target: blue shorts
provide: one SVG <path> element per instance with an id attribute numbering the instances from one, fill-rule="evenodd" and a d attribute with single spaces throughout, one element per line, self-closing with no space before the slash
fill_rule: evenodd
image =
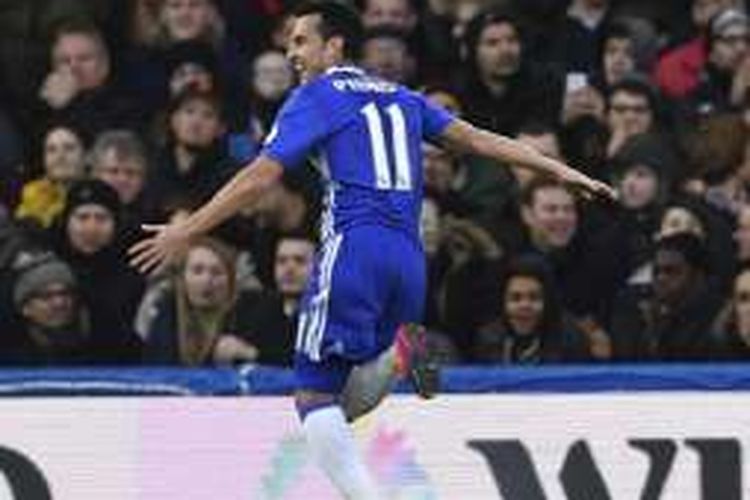
<path id="1" fill-rule="evenodd" d="M 295 359 L 296 388 L 337 395 L 342 391 L 352 367 L 375 358 L 392 344 L 399 324 L 421 321 L 425 297 L 425 259 L 419 242 L 402 232 L 378 226 L 356 227 L 328 239 L 319 252 L 301 306 L 297 335 Z"/>

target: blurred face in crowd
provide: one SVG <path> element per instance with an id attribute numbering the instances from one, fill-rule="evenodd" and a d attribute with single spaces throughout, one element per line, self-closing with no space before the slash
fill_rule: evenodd
<path id="1" fill-rule="evenodd" d="M 734 238 L 737 244 L 737 257 L 740 262 L 746 262 L 750 261 L 750 207 L 744 206 L 739 212 L 737 216 L 737 226 L 734 234 Z"/>
<path id="2" fill-rule="evenodd" d="M 67 233 L 71 246 L 81 253 L 87 255 L 93 255 L 113 242 L 115 235 L 115 220 L 111 212 L 102 205 L 94 204 L 83 204 L 74 209 L 67 220 Z"/>
<path id="3" fill-rule="evenodd" d="M 287 238 L 280 241 L 277 249 L 274 266 L 275 282 L 278 290 L 285 296 L 298 297 L 302 295 L 312 268 L 315 246 L 310 240 Z"/>
<path id="4" fill-rule="evenodd" d="M 187 147 L 200 149 L 209 147 L 223 134 L 223 126 L 219 112 L 215 104 L 205 99 L 196 98 L 187 100 L 171 115 L 171 123 L 172 131 L 177 142 Z"/>
<path id="5" fill-rule="evenodd" d="M 639 210 L 647 207 L 653 203 L 657 198 L 659 186 L 659 179 L 652 169 L 643 165 L 636 165 L 629 167 L 618 184 L 618 189 L 620 197 L 620 201 L 625 208 L 633 210 Z"/>
<path id="6" fill-rule="evenodd" d="M 617 91 L 611 96 L 609 104 L 608 119 L 609 125 L 611 130 L 624 130 L 632 134 L 636 134 L 645 133 L 649 131 L 653 124 L 654 117 L 648 99 L 645 95 L 623 91 Z"/>
<path id="7" fill-rule="evenodd" d="M 391 26 L 405 32 L 411 31 L 414 27 L 416 23 L 416 14 L 412 9 L 409 0 L 366 0 L 362 15 L 363 23 L 366 28 L 370 28 L 382 26 Z"/>
<path id="8" fill-rule="evenodd" d="M 382 78 L 393 82 L 402 83 L 406 83 L 409 79 L 411 62 L 409 53 L 405 42 L 399 38 L 382 36 L 369 39 L 365 43 L 363 47 L 363 58 L 362 63 L 364 67 L 376 75 Z"/>
<path id="9" fill-rule="evenodd" d="M 425 186 L 437 192 L 442 193 L 449 191 L 452 186 L 454 178 L 454 159 L 450 153 L 445 150 L 428 143 L 423 143 L 424 178 Z"/>
<path id="10" fill-rule="evenodd" d="M 425 253 L 429 256 L 434 256 L 438 251 L 440 245 L 441 229 L 439 208 L 436 202 L 429 198 L 423 198 L 420 222 L 420 231 Z"/>
<path id="11" fill-rule="evenodd" d="M 539 133 L 541 134 L 521 133 L 515 138 L 520 142 L 527 145 L 546 156 L 557 159 L 561 159 L 559 143 L 557 136 L 553 132 L 546 133 Z M 513 168 L 512 173 L 521 188 L 527 185 L 531 180 L 535 178 L 535 174 L 533 170 L 522 168 Z"/>
<path id="12" fill-rule="evenodd" d="M 110 68 L 109 59 L 106 49 L 100 40 L 95 37 L 85 33 L 69 33 L 60 36 L 52 50 L 52 66 L 54 71 L 70 71 L 74 77 L 79 90 L 89 90 L 103 86 L 109 76 Z"/>
<path id="13" fill-rule="evenodd" d="M 69 129 L 62 127 L 51 129 L 46 136 L 44 144 L 44 164 L 47 177 L 56 182 L 69 183 L 82 177 L 85 171 L 85 151 L 83 145 L 78 136 Z"/>
<path id="14" fill-rule="evenodd" d="M 544 296 L 543 285 L 535 277 L 519 275 L 511 277 L 506 287 L 504 298 L 504 312 L 508 322 L 516 334 L 527 335 L 533 334 L 540 324 L 542 320 L 544 309 Z"/>
<path id="15" fill-rule="evenodd" d="M 73 321 L 76 310 L 76 304 L 74 290 L 62 283 L 52 283 L 48 284 L 35 293 L 31 297 L 22 307 L 22 315 L 30 324 L 47 329 L 54 329 L 64 327 Z"/>
<path id="16" fill-rule="evenodd" d="M 750 34 L 749 26 L 736 23 L 728 27 L 725 32 L 715 38 L 711 46 L 709 57 L 710 61 L 717 67 L 725 71 L 733 73 L 748 54 L 748 38 Z"/>
<path id="17" fill-rule="evenodd" d="M 736 277 L 734 282 L 733 299 L 736 317 L 736 322 L 739 332 L 746 342 L 750 344 L 750 270 L 745 270 Z"/>
<path id="18" fill-rule="evenodd" d="M 610 85 L 614 84 L 620 81 L 627 75 L 634 71 L 635 67 L 635 61 L 633 53 L 633 42 L 627 38 L 610 38 L 605 41 L 603 60 L 603 64 L 606 82 Z"/>
<path id="19" fill-rule="evenodd" d="M 519 34 L 514 26 L 509 23 L 497 23 L 485 27 L 479 38 L 476 55 L 479 72 L 484 81 L 498 81 L 513 75 L 518 71 L 521 60 L 521 43 Z"/>
<path id="20" fill-rule="evenodd" d="M 99 163 L 93 166 L 93 173 L 94 177 L 108 184 L 117 191 L 120 201 L 124 204 L 130 204 L 136 199 L 143 189 L 145 181 L 145 166 L 137 157 L 129 157 L 119 154 L 115 148 L 111 148 L 103 153 L 99 159 Z"/>
<path id="21" fill-rule="evenodd" d="M 161 12 L 161 20 L 168 34 L 173 41 L 195 40 L 203 36 L 215 21 L 216 14 L 210 0 L 165 0 Z"/>
<path id="22" fill-rule="evenodd" d="M 196 246 L 189 251 L 184 266 L 183 277 L 187 298 L 191 306 L 197 309 L 213 309 L 223 307 L 231 300 L 230 293 L 230 271 L 220 257 L 210 248 L 203 246 Z"/>
<path id="23" fill-rule="evenodd" d="M 659 237 L 662 238 L 677 234 L 688 233 L 697 236 L 701 239 L 705 237 L 705 229 L 699 217 L 691 211 L 683 207 L 670 207 L 665 212 L 662 217 L 659 233 Z"/>
<path id="24" fill-rule="evenodd" d="M 657 300 L 663 303 L 675 305 L 679 303 L 694 286 L 699 275 L 699 271 L 691 266 L 680 252 L 672 250 L 662 249 L 657 251 L 655 259 L 655 267 L 654 292 Z"/>
<path id="25" fill-rule="evenodd" d="M 292 86 L 294 82 L 294 77 L 293 70 L 289 61 L 281 52 L 269 51 L 258 56 L 254 62 L 253 75 L 253 88 L 256 94 L 263 99 L 270 101 L 277 101 L 283 97 Z"/>
<path id="26" fill-rule="evenodd" d="M 553 249 L 566 247 L 572 239 L 577 228 L 578 214 L 573 195 L 563 187 L 551 186 L 537 189 L 534 195 L 530 206 L 523 206 L 522 211 L 524 221 L 530 230 L 533 240 L 544 247 Z"/>
<path id="27" fill-rule="evenodd" d="M 319 14 L 298 17 L 293 19 L 287 42 L 287 56 L 302 82 L 308 81 L 343 59 L 344 40 L 340 37 L 332 37 L 325 41 L 320 31 L 321 18 Z"/>
<path id="28" fill-rule="evenodd" d="M 186 62 L 178 66 L 172 73 L 169 82 L 170 95 L 175 96 L 186 90 L 188 87 L 203 92 L 208 92 L 214 90 L 215 84 L 214 78 L 211 72 L 202 65 L 190 62 Z"/>
<path id="29" fill-rule="evenodd" d="M 724 10 L 731 7 L 737 7 L 739 3 L 737 0 L 694 0 L 692 4 L 691 14 L 694 25 L 702 31 L 708 27 L 710 21 L 715 15 Z"/>

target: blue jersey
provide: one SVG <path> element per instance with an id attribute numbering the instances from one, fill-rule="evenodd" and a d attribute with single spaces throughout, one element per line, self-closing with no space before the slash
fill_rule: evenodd
<path id="1" fill-rule="evenodd" d="M 420 94 L 367 74 L 358 67 L 335 67 L 296 89 L 281 108 L 275 124 L 265 143 L 263 154 L 279 162 L 287 169 L 298 168 L 307 158 L 316 163 L 327 183 L 327 193 L 321 233 L 323 240 L 353 227 L 365 225 L 386 226 L 417 236 L 423 183 L 422 168 L 422 141 L 436 138 L 454 118 L 447 111 L 431 103 Z"/>

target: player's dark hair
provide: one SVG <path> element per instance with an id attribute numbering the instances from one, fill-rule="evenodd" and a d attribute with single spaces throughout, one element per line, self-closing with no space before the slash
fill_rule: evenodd
<path id="1" fill-rule="evenodd" d="M 330 0 L 308 0 L 298 5 L 292 12 L 293 17 L 301 17 L 309 15 L 319 15 L 321 19 L 320 30 L 323 39 L 327 40 L 337 36 L 344 39 L 344 56 L 353 61 L 359 58 L 363 42 L 364 30 L 361 19 L 358 12 L 344 4 Z"/>

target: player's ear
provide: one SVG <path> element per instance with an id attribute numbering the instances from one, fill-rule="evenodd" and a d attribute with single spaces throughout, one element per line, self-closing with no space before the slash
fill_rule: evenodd
<path id="1" fill-rule="evenodd" d="M 343 37 L 339 36 L 333 36 L 326 41 L 326 45 L 328 49 L 332 54 L 332 55 L 336 55 L 338 59 L 343 59 L 345 42 Z"/>

